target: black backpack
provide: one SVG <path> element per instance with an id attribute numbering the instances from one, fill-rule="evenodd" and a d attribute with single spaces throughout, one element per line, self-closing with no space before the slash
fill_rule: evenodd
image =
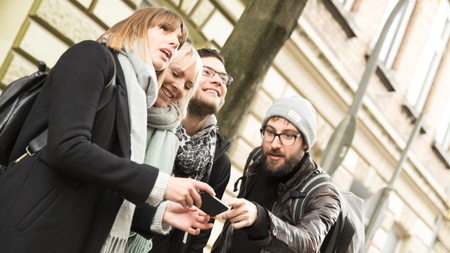
<path id="1" fill-rule="evenodd" d="M 37 61 L 38 71 L 28 76 L 23 77 L 12 82 L 4 89 L 0 95 L 0 165 L 7 165 L 10 155 L 10 153 L 14 145 L 23 124 L 33 104 L 47 77 L 46 66 L 45 62 L 41 61 Z"/>
<path id="2" fill-rule="evenodd" d="M 0 95 L 0 175 L 5 171 L 13 148 L 16 140 L 27 117 L 47 77 L 46 64 L 42 61 L 37 61 L 38 71 L 28 76 L 23 77 L 16 80 L 7 85 Z M 110 82 L 104 87 L 97 110 L 101 109 L 111 100 L 116 82 L 116 65 L 114 57 L 110 51 L 108 50 L 113 58 L 114 68 L 114 73 Z M 38 136 L 32 140 L 27 148 L 27 152 L 36 152 L 46 145 L 47 141 L 47 129 Z"/>
<path id="3" fill-rule="evenodd" d="M 341 200 L 341 211 L 337 221 L 332 227 L 325 238 L 320 249 L 320 253 L 363 253 L 365 239 L 364 224 L 364 201 L 353 193 L 339 188 L 335 185 L 329 175 L 321 170 L 323 173 L 317 173 L 311 176 L 308 182 L 298 191 L 289 191 L 282 196 L 280 202 L 283 202 L 290 198 L 296 198 L 296 203 L 292 213 L 292 217 L 287 217 L 294 225 L 303 215 L 305 200 L 319 187 L 325 184 L 329 184 L 339 193 Z M 238 182 L 242 180 L 241 186 L 245 184 L 247 168 L 261 157 L 261 147 L 256 147 L 250 154 L 244 168 L 244 175 L 235 182 L 234 191 L 236 191 Z M 242 197 L 243 190 L 242 187 L 238 197 Z"/>

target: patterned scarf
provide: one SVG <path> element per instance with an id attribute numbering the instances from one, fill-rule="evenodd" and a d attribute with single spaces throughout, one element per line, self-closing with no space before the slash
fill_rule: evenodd
<path id="1" fill-rule="evenodd" d="M 201 130 L 192 136 L 187 135 L 187 133 L 182 123 L 178 128 L 176 134 L 180 142 L 179 148 L 177 153 L 177 157 L 175 161 L 175 166 L 174 175 L 178 177 L 189 177 L 201 181 L 208 182 L 213 162 L 215 151 L 217 135 L 217 121 L 215 116 L 213 114 L 205 123 Z"/>

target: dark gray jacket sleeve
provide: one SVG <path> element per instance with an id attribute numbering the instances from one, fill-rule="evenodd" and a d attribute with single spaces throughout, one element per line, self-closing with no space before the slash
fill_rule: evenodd
<path id="1" fill-rule="evenodd" d="M 340 197 L 336 191 L 327 186 L 323 186 L 310 196 L 305 204 L 305 215 L 294 225 L 290 224 L 289 222 L 278 217 L 273 213 L 269 211 L 270 221 L 270 227 L 269 236 L 260 240 L 251 240 L 254 244 L 269 252 L 318 252 L 319 249 L 327 233 L 337 220 L 340 212 Z M 278 216 L 283 217 L 279 213 Z"/>

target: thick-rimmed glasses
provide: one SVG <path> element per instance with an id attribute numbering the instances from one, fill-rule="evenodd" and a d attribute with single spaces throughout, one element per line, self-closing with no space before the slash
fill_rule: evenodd
<path id="1" fill-rule="evenodd" d="M 302 135 L 303 134 L 281 133 L 279 134 L 273 131 L 262 128 L 260 131 L 262 139 L 266 142 L 273 142 L 275 138 L 275 137 L 279 137 L 280 142 L 285 146 L 291 146 L 295 143 L 296 139 L 301 137 Z"/>
<path id="2" fill-rule="evenodd" d="M 203 75 L 209 77 L 213 77 L 217 74 L 220 78 L 222 82 L 222 84 L 227 85 L 227 86 L 231 84 L 233 80 L 233 78 L 229 75 L 227 73 L 219 72 L 207 66 L 203 66 L 203 72 L 202 70 Z"/>

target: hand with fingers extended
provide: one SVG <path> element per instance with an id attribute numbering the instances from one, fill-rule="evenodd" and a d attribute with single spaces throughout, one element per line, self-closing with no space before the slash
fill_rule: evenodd
<path id="1" fill-rule="evenodd" d="M 213 223 L 209 223 L 211 217 L 196 207 L 195 206 L 189 207 L 184 207 L 177 203 L 169 201 L 163 216 L 163 221 L 167 223 L 173 227 L 184 231 L 189 233 L 193 235 L 198 235 L 201 230 L 211 229 L 213 227 Z"/>
<path id="2" fill-rule="evenodd" d="M 241 198 L 236 198 L 225 202 L 232 208 L 221 215 L 222 219 L 227 219 L 231 222 L 231 226 L 235 229 L 239 229 L 245 227 L 253 225 L 257 218 L 258 214 L 257 208 L 255 204 L 245 199 Z"/>
<path id="3" fill-rule="evenodd" d="M 212 187 L 207 184 L 203 182 L 198 181 L 191 178 L 186 178 L 170 177 L 168 183 L 164 198 L 178 203 L 184 207 L 191 207 L 194 205 L 197 207 L 201 207 L 202 202 L 200 194 L 199 195 L 198 190 L 202 190 L 208 193 L 213 196 L 215 196 L 215 193 Z"/>

